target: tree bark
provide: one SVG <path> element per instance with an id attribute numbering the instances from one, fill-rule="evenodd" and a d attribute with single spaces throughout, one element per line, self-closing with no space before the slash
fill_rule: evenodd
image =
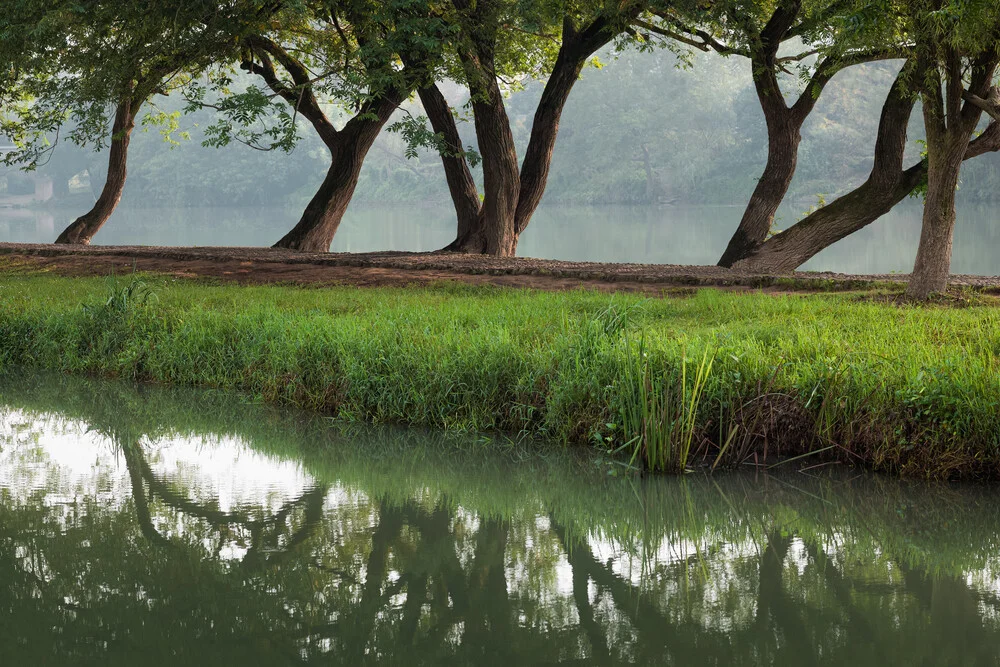
<path id="1" fill-rule="evenodd" d="M 476 132 L 483 165 L 485 195 L 480 215 L 472 229 L 465 235 L 448 247 L 459 252 L 507 257 L 515 255 L 518 240 L 515 221 L 520 185 L 520 171 L 518 167 L 516 149 L 502 93 L 496 80 L 492 45 L 480 45 L 477 54 L 466 53 L 461 56 L 469 78 Z"/>
<path id="2" fill-rule="evenodd" d="M 69 225 L 58 237 L 55 242 L 61 244 L 78 244 L 89 245 L 93 237 L 111 216 L 121 199 L 126 182 L 128 149 L 135 122 L 135 113 L 141 104 L 129 96 L 118 104 L 112 128 L 112 136 L 109 149 L 108 170 L 103 189 L 92 209 Z"/>
<path id="3" fill-rule="evenodd" d="M 378 120 L 365 119 L 356 127 L 344 127 L 328 145 L 331 155 L 331 165 L 321 185 L 308 204 L 295 227 L 272 246 L 309 252 L 327 252 L 330 247 L 355 190 L 364 160 L 379 132 L 391 113 L 391 108 L 388 113 L 380 114 Z M 391 105 L 393 110 L 399 102 Z"/>
<path id="4" fill-rule="evenodd" d="M 969 90 L 965 91 L 962 55 L 953 48 L 943 48 L 943 54 L 928 44 L 923 46 L 917 80 L 921 82 L 924 123 L 927 137 L 928 175 L 920 241 L 914 266 L 906 290 L 907 298 L 925 300 L 947 288 L 950 271 L 956 211 L 956 195 L 962 162 L 970 146 L 972 136 L 984 111 L 974 102 L 962 102 L 968 92 L 977 97 L 987 96 L 1000 56 L 990 51 L 970 63 L 971 80 Z"/>
<path id="5" fill-rule="evenodd" d="M 927 189 L 924 206 L 921 235 L 913 271 L 907 286 L 906 294 L 909 298 L 925 300 L 934 294 L 945 291 L 948 283 L 956 218 L 955 201 L 962 159 L 968 142 L 960 137 L 949 136 L 945 144 L 932 149 L 929 142 Z"/>
<path id="6" fill-rule="evenodd" d="M 891 189 L 887 189 L 884 180 L 876 181 L 871 177 L 862 185 L 809 215 L 791 227 L 772 237 L 747 257 L 732 266 L 737 269 L 771 273 L 791 272 L 831 245 L 875 222 L 914 192 L 927 178 L 927 163 L 921 162 L 899 172 Z M 1000 123 L 992 123 L 981 135 L 971 142 L 963 159 L 968 160 L 989 152 L 1000 152 Z M 877 153 L 887 154 L 877 146 Z M 898 154 L 901 158 L 904 150 L 900 148 Z"/>
<path id="7" fill-rule="evenodd" d="M 732 263 L 735 268 L 769 271 L 793 270 L 822 249 L 875 220 L 908 194 L 918 183 L 923 174 L 903 172 L 903 162 L 906 145 L 908 123 L 916 100 L 907 87 L 913 68 L 907 65 L 898 74 L 884 102 L 876 142 L 873 166 L 868 178 L 861 186 L 808 216 L 790 228 L 761 243 L 742 250 L 740 259 Z"/>
<path id="8" fill-rule="evenodd" d="M 785 103 L 778 77 L 779 66 L 776 58 L 781 45 L 799 13 L 802 4 L 800 0 L 790 0 L 779 3 L 758 36 L 758 43 L 750 55 L 754 87 L 764 116 L 768 135 L 768 156 L 764 171 L 757 184 L 737 228 L 718 263 L 720 266 L 729 267 L 746 256 L 767 239 L 773 224 L 774 216 L 790 185 L 797 165 L 797 152 L 801 137 L 801 127 L 817 96 L 810 85 L 792 108 Z"/>
<path id="9" fill-rule="evenodd" d="M 768 132 L 768 158 L 765 168 L 749 201 L 736 231 L 731 238 L 718 264 L 724 267 L 730 267 L 740 260 L 748 256 L 766 241 L 773 225 L 775 215 L 791 183 L 797 164 L 797 152 L 801 137 L 801 125 L 786 112 L 779 112 L 767 118 Z"/>
<path id="10" fill-rule="evenodd" d="M 517 169 L 517 158 L 506 113 L 493 72 L 491 46 L 480 44 L 478 59 L 471 54 L 464 55 L 463 62 L 471 80 L 482 82 L 486 90 L 473 93 L 473 107 L 486 181 L 491 180 L 502 194 L 498 197 L 491 197 L 489 184 L 480 214 L 472 230 L 463 234 L 460 228 L 457 239 L 445 249 L 473 253 L 513 255 L 520 235 L 528 225 L 544 194 L 562 113 L 569 96 L 588 58 L 614 38 L 618 31 L 607 18 L 599 17 L 579 31 L 570 16 L 563 19 L 562 42 L 553 69 L 544 88 L 533 119 L 531 134 L 522 165 Z M 512 238 L 512 244 L 501 243 L 508 251 L 497 253 L 490 250 L 489 238 Z M 512 200 L 514 205 L 512 233 L 507 232 L 506 215 Z M 621 18 L 625 20 L 638 14 L 640 9 L 637 5 L 623 11 Z M 490 102 L 477 102 L 477 98 Z"/>
<path id="11" fill-rule="evenodd" d="M 481 210 L 481 203 L 477 187 L 467 161 L 462 154 L 463 144 L 450 107 L 436 83 L 418 90 L 418 94 L 423 107 L 435 132 L 443 136 L 449 154 L 441 156 L 447 182 L 456 213 L 458 225 L 457 239 L 463 238 L 470 234 L 478 222 Z"/>
<path id="12" fill-rule="evenodd" d="M 364 104 L 339 132 L 322 109 L 313 89 L 314 80 L 307 66 L 273 40 L 258 35 L 247 38 L 246 44 L 257 58 L 244 58 L 241 68 L 261 77 L 274 93 L 282 98 L 311 123 L 331 154 L 331 165 L 321 185 L 307 206 L 295 227 L 279 240 L 273 247 L 312 252 L 327 252 L 353 195 L 364 160 L 380 131 L 407 93 L 393 85 Z M 274 61 L 280 64 L 291 78 L 293 86 L 277 74 Z"/>
<path id="13" fill-rule="evenodd" d="M 799 0 L 785 0 L 779 3 L 761 32 L 750 54 L 753 81 L 768 130 L 768 156 L 764 171 L 755 188 L 739 225 L 718 263 L 722 267 L 730 267 L 751 255 L 766 242 L 771 231 L 776 213 L 787 192 L 795 173 L 802 126 L 814 108 L 826 84 L 842 69 L 866 62 L 905 57 L 903 49 L 877 49 L 824 57 L 818 62 L 810 79 L 793 104 L 789 105 L 785 102 L 778 78 L 783 69 L 777 53 L 785 41 L 799 36 L 803 24 L 796 25 L 803 3 Z"/>
<path id="14" fill-rule="evenodd" d="M 533 118 L 531 133 L 520 172 L 521 181 L 516 213 L 516 233 L 521 234 L 528 225 L 533 214 L 541 202 L 546 186 L 562 113 L 573 87 L 579 78 L 587 59 L 598 49 L 609 42 L 613 35 L 602 25 L 596 33 L 587 40 L 577 33 L 572 22 L 567 17 L 563 26 L 563 41 L 551 74 L 544 88 Z"/>

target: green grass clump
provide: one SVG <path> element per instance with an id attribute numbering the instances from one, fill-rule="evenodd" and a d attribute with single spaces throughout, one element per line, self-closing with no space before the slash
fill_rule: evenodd
<path id="1" fill-rule="evenodd" d="M 0 364 L 240 390 L 262 400 L 291 404 L 347 419 L 414 424 L 458 430 L 503 431 L 566 442 L 593 442 L 654 469 L 679 470 L 702 460 L 720 465 L 817 453 L 909 475 L 997 477 L 1000 470 L 1000 388 L 996 371 L 1000 339 L 995 308 L 925 308 L 861 302 L 849 295 L 776 296 L 703 290 L 688 299 L 656 299 L 583 291 L 552 293 L 450 285 L 423 289 L 375 289 L 216 285 L 151 276 L 118 280 L 0 275 Z"/>

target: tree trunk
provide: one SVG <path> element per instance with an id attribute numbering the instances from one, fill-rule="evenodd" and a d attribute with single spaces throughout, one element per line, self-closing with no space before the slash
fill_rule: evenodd
<path id="1" fill-rule="evenodd" d="M 891 190 L 887 189 L 884 181 L 873 181 L 872 177 L 862 185 L 809 215 L 788 229 L 774 236 L 743 260 L 736 263 L 732 268 L 769 273 L 791 272 L 828 247 L 876 221 L 909 196 L 927 177 L 927 164 L 922 162 L 900 172 Z M 989 152 L 1000 152 L 1000 123 L 993 123 L 971 143 L 963 159 L 968 160 Z M 899 156 L 904 153 L 900 147 Z"/>
<path id="2" fill-rule="evenodd" d="M 497 86 L 488 102 L 474 103 L 478 140 L 483 159 L 485 200 L 483 204 L 482 227 L 483 253 L 491 255 L 505 257 L 515 255 L 518 239 L 515 221 L 520 181 L 516 150 L 502 96 Z"/>
<path id="3" fill-rule="evenodd" d="M 898 183 L 892 188 L 880 189 L 869 181 L 809 215 L 788 229 L 774 236 L 751 252 L 743 259 L 733 264 L 733 268 L 758 272 L 777 273 L 793 271 L 825 248 L 872 223 L 888 212 L 898 203 L 910 195 L 923 179 L 927 169 L 921 164 L 900 173 Z"/>
<path id="4" fill-rule="evenodd" d="M 478 190 L 467 161 L 462 154 L 463 144 L 450 107 L 437 85 L 433 84 L 418 91 L 421 102 L 435 132 L 443 136 L 447 149 L 451 154 L 441 156 L 446 178 L 458 221 L 457 239 L 462 239 L 471 233 L 478 223 L 481 207 Z"/>
<path id="5" fill-rule="evenodd" d="M 357 115 L 339 132 L 324 138 L 331 153 L 331 165 L 320 187 L 307 206 L 296 226 L 277 242 L 273 247 L 291 249 L 308 252 L 327 252 L 353 196 L 364 160 L 379 133 L 401 100 L 401 95 L 393 93 L 388 95 L 375 111 L 369 112 L 375 119 L 366 114 Z"/>
<path id="6" fill-rule="evenodd" d="M 476 68 L 475 76 L 485 89 L 473 93 L 473 106 L 486 183 L 486 196 L 476 224 L 470 232 L 464 234 L 460 231 L 457 240 L 445 249 L 473 253 L 513 255 L 520 235 L 528 225 L 544 194 L 562 113 L 569 96 L 588 58 L 600 48 L 610 42 L 618 32 L 617 25 L 601 17 L 579 31 L 570 17 L 566 16 L 563 22 L 562 44 L 552 71 L 544 88 L 533 119 L 531 134 L 522 165 L 518 170 L 516 153 L 500 91 L 496 84 L 491 53 L 475 68 L 473 59 L 467 53 L 462 60 L 467 69 Z M 512 228 L 508 230 L 507 215 L 512 202 L 514 206 Z M 625 10 L 623 17 L 638 15 L 638 7 Z"/>
<path id="7" fill-rule="evenodd" d="M 476 132 L 483 164 L 485 197 L 480 215 L 474 227 L 463 238 L 459 238 L 448 248 L 461 252 L 506 257 L 515 256 L 518 238 L 515 221 L 520 185 L 520 171 L 518 167 L 516 150 L 503 97 L 495 76 L 492 58 L 480 54 L 478 63 L 474 64 L 469 57 L 465 57 L 467 69 L 475 68 L 473 74 L 476 84 L 472 88 Z"/>
<path id="8" fill-rule="evenodd" d="M 331 165 L 319 188 L 308 204 L 295 227 L 272 246 L 309 252 L 327 252 L 330 247 L 355 190 L 365 155 L 373 142 L 364 142 L 343 136 L 331 151 Z"/>
<path id="9" fill-rule="evenodd" d="M 739 225 L 718 263 L 722 267 L 730 267 L 765 242 L 772 229 L 775 214 L 789 187 L 796 168 L 801 126 L 815 104 L 822 86 L 815 90 L 811 82 L 792 108 L 786 104 L 778 77 L 780 69 L 777 56 L 787 32 L 794 24 L 802 5 L 802 0 L 790 0 L 778 3 L 769 19 L 758 35 L 758 42 L 751 54 L 751 72 L 756 94 L 765 119 L 768 136 L 768 155 L 765 168 L 747 205 Z"/>
<path id="10" fill-rule="evenodd" d="M 787 192 L 795 172 L 802 125 L 815 106 L 823 89 L 838 71 L 859 63 L 899 56 L 888 51 L 878 51 L 847 57 L 832 55 L 822 57 L 815 63 L 815 70 L 791 107 L 785 101 L 778 77 L 785 69 L 777 56 L 782 45 L 793 34 L 789 33 L 800 19 L 803 0 L 784 0 L 778 3 L 751 50 L 751 67 L 753 82 L 768 131 L 768 156 L 765 169 L 757 184 L 738 227 L 719 261 L 719 266 L 730 267 L 750 255 L 766 242 L 771 232 L 776 212 Z"/>
<path id="11" fill-rule="evenodd" d="M 968 141 L 949 133 L 947 143 L 936 150 L 929 142 L 927 193 L 925 199 L 920 240 L 915 263 L 906 291 L 907 298 L 926 300 L 932 295 L 946 290 L 950 271 L 954 227 L 956 219 L 955 200 L 962 160 Z"/>
<path id="12" fill-rule="evenodd" d="M 337 130 L 324 111 L 313 89 L 314 81 L 308 67 L 278 43 L 261 35 L 246 37 L 246 42 L 255 57 L 244 56 L 240 68 L 260 76 L 274 93 L 282 98 L 312 124 L 319 137 L 331 153 L 331 165 L 320 187 L 307 206 L 296 226 L 272 247 L 312 252 L 327 252 L 355 191 L 364 159 L 384 125 L 410 91 L 392 86 L 363 104 L 341 130 Z M 275 60 L 282 66 L 294 85 L 290 86 L 276 70 Z"/>
<path id="13" fill-rule="evenodd" d="M 876 220 L 909 194 L 922 178 L 924 171 L 922 165 L 904 172 L 903 167 L 908 125 L 916 97 L 908 91 L 907 82 L 912 72 L 912 64 L 902 68 L 887 95 L 881 114 L 872 169 L 867 180 L 859 187 L 809 215 L 796 224 L 744 253 L 743 257 L 732 264 L 736 268 L 764 271 L 792 271 L 825 247 Z"/>
<path id="14" fill-rule="evenodd" d="M 801 137 L 800 132 L 802 119 L 785 109 L 777 110 L 763 104 L 768 128 L 768 159 L 763 173 L 748 203 L 737 230 L 731 238 L 718 264 L 724 267 L 732 267 L 735 263 L 751 254 L 767 240 L 772 228 L 775 214 L 790 186 L 797 164 L 797 152 Z"/>
<path id="15" fill-rule="evenodd" d="M 528 225 L 533 214 L 541 202 L 547 182 L 562 112 L 574 85 L 579 78 L 587 58 L 595 51 L 597 47 L 578 49 L 567 43 L 574 41 L 575 35 L 568 26 L 564 28 L 564 42 L 542 94 L 534 115 L 530 138 L 520 172 L 520 188 L 516 212 L 516 232 L 519 236 Z"/>
<path id="16" fill-rule="evenodd" d="M 972 136 L 982 116 L 982 110 L 978 105 L 967 102 L 963 105 L 963 96 L 968 92 L 979 96 L 986 95 L 1000 59 L 995 52 L 989 51 L 969 63 L 970 91 L 965 91 L 962 56 L 958 51 L 949 47 L 942 48 L 943 56 L 931 46 L 923 44 L 919 53 L 920 67 L 917 73 L 921 86 L 921 96 L 927 141 L 928 175 L 920 241 L 914 266 L 905 292 L 908 298 L 923 300 L 946 290 L 949 279 L 956 211 L 956 195 L 962 163 L 969 150 Z"/>
<path id="17" fill-rule="evenodd" d="M 129 143 L 135 124 L 135 113 L 141 104 L 129 98 L 118 104 L 113 125 L 109 152 L 107 177 L 101 193 L 91 210 L 78 218 L 59 235 L 55 242 L 61 244 L 78 244 L 89 245 L 93 237 L 101 228 L 113 213 L 121 199 L 127 176 L 127 160 Z"/>

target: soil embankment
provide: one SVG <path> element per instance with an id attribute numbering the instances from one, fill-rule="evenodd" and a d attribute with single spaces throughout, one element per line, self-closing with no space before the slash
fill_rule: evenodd
<path id="1" fill-rule="evenodd" d="M 712 286 L 737 289 L 773 289 L 782 291 L 841 290 L 863 289 L 881 285 L 905 284 L 906 274 L 854 275 L 823 272 L 798 272 L 784 276 L 737 271 L 714 266 L 697 266 L 577 262 L 523 258 L 497 258 L 449 253 L 374 252 L 370 253 L 305 253 L 272 248 L 115 246 L 70 246 L 0 243 L 0 259 L 5 265 L 45 270 L 64 275 L 105 275 L 114 272 L 146 271 L 185 277 L 202 277 L 249 283 L 346 284 L 362 286 L 396 286 L 449 281 L 551 290 L 585 287 L 610 291 L 633 291 L 653 293 L 672 288 L 688 286 Z M 951 284 L 1000 293 L 1000 277 L 954 276 Z"/>

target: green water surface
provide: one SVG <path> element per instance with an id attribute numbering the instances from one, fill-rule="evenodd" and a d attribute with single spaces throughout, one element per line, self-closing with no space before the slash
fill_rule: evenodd
<path id="1" fill-rule="evenodd" d="M 64 377 L 21 374 L 0 379 L 0 664 L 7 665 L 556 665 L 994 665 L 1000 646 L 1000 495 L 994 488 L 903 483 L 848 470 L 774 470 L 667 478 L 640 478 L 590 453 L 568 453 L 556 447 L 498 446 L 469 437 L 333 424 L 323 419 L 250 404 L 239 397 Z"/>

